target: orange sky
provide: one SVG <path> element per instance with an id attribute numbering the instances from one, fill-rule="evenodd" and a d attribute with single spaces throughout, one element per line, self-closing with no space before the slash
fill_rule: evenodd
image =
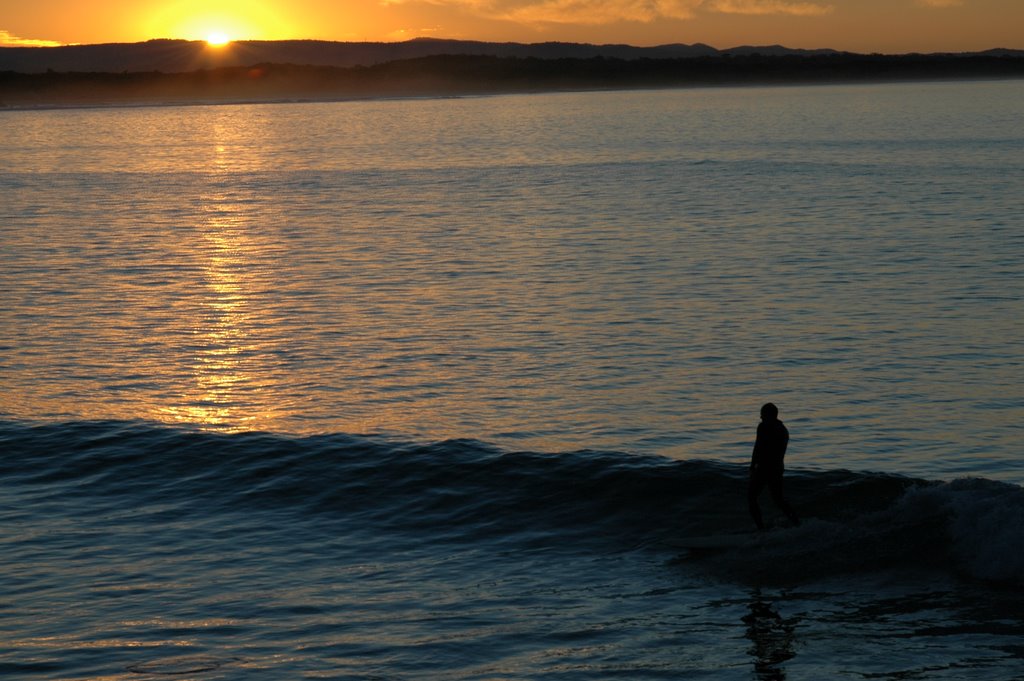
<path id="1" fill-rule="evenodd" d="M 828 47 L 860 52 L 967 51 L 999 47 L 1024 48 L 1024 0 L 91 0 L 0 0 L 0 44 L 135 42 L 155 38 L 203 39 L 217 31 L 236 39 L 310 38 L 346 41 L 393 41 L 419 37 L 457 38 L 517 42 L 562 41 L 643 45 L 703 42 L 722 49 L 745 44 L 776 44 L 807 48 Z"/>

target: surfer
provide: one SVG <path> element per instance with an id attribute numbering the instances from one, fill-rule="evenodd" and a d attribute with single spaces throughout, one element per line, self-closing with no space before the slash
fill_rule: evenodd
<path id="1" fill-rule="evenodd" d="M 799 525 L 799 518 L 783 497 L 783 478 L 784 466 L 783 462 L 789 440 L 789 433 L 782 421 L 778 419 L 778 409 L 773 403 L 767 403 L 760 409 L 761 421 L 757 428 L 757 434 L 751 461 L 748 494 L 748 504 L 750 513 L 759 529 L 765 529 L 757 498 L 766 485 L 770 491 L 774 502 L 789 518 L 794 525 Z"/>

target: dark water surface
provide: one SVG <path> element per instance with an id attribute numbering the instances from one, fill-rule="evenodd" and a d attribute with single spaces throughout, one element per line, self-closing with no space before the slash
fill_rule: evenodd
<path id="1" fill-rule="evenodd" d="M 7 452 L 2 465 L 4 592 L 0 621 L 8 646 L 0 668 L 14 678 L 125 679 L 195 671 L 193 678 L 678 678 L 1016 678 L 1024 668 L 1020 538 L 1024 493 L 1018 486 L 982 480 L 934 483 L 878 474 L 794 472 L 789 489 L 807 519 L 800 528 L 779 528 L 726 551 L 689 553 L 671 546 L 682 538 L 744 528 L 742 467 L 716 463 L 585 451 L 559 454 L 505 453 L 468 440 L 416 446 L 342 435 L 295 439 L 270 435 L 210 434 L 110 421 L 30 427 L 11 423 L 0 432 Z"/>
<path id="2" fill-rule="evenodd" d="M 1024 263 L 1024 83 L 1001 82 L 571 94 L 414 101 L 0 113 L 0 574 L 0 675 L 14 679 L 883 679 L 1024 679 L 1024 497 L 1021 465 Z M 687 538 L 746 531 L 745 472 L 759 405 L 774 399 L 793 434 L 786 493 L 806 521 L 784 528 L 765 498 L 775 530 L 724 550 L 683 550 Z"/>

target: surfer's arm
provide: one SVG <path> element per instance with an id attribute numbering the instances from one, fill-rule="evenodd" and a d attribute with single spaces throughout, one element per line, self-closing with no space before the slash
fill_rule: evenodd
<path id="1" fill-rule="evenodd" d="M 760 424 L 757 430 L 757 434 L 751 455 L 750 472 L 752 473 L 756 470 L 759 457 L 759 452 L 762 436 Z"/>

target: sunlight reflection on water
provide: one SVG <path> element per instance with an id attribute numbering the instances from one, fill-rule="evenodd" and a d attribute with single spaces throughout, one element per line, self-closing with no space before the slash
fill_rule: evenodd
<path id="1" fill-rule="evenodd" d="M 1009 112 L 1022 110 L 1019 83 L 613 93 L 314 105 L 237 106 L 89 111 L 5 112 L 4 155 L 16 162 L 1 174 L 5 216 L 2 285 L 11 303 L 2 313 L 4 388 L 0 411 L 19 418 L 142 418 L 233 430 L 380 432 L 414 438 L 473 437 L 519 448 L 554 450 L 588 447 L 656 452 L 684 458 L 744 458 L 759 402 L 775 398 L 795 428 L 794 451 L 804 465 L 886 468 L 929 475 L 986 468 L 1013 479 L 1024 399 L 1017 376 L 1024 356 L 1017 311 L 1024 243 L 1011 227 L 1023 207 L 1017 194 L 1024 144 Z"/>

